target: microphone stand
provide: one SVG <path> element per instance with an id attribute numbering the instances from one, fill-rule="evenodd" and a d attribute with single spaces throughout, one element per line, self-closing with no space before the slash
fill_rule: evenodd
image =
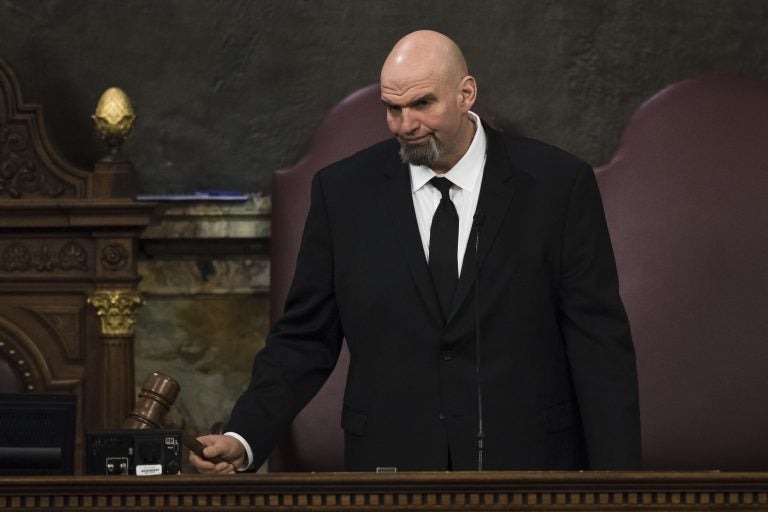
<path id="1" fill-rule="evenodd" d="M 480 231 L 485 219 L 485 214 L 476 210 L 473 220 L 475 236 L 475 252 L 474 256 L 475 262 L 475 328 L 476 362 L 475 368 L 478 405 L 478 432 L 476 437 L 477 457 L 477 467 L 478 471 L 483 471 L 483 465 L 484 445 L 485 437 L 483 425 L 482 394 L 481 371 L 481 350 L 480 303 L 480 270 L 479 249 Z"/>

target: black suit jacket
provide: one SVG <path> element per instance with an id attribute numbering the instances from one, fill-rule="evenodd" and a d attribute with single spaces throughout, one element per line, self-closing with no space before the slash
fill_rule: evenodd
<path id="1" fill-rule="evenodd" d="M 592 169 L 571 155 L 540 142 L 507 136 L 486 127 L 488 139 L 487 159 L 477 210 L 485 214 L 477 257 L 471 238 L 451 313 L 444 321 L 432 286 L 414 212 L 408 167 L 399 160 L 396 140 L 382 142 L 316 173 L 312 188 L 312 201 L 284 317 L 277 323 L 255 361 L 251 384 L 236 404 L 228 428 L 243 435 L 251 445 L 257 462 L 263 461 L 292 419 L 320 388 L 336 363 L 344 336 L 349 346 L 350 362 L 341 421 L 345 434 L 347 470 L 373 470 L 378 466 L 394 466 L 402 470 L 445 470 L 450 459 L 453 470 L 476 468 L 475 438 L 478 428 L 475 356 L 474 260 L 479 262 L 482 382 L 485 435 L 485 468 L 502 470 L 595 469 L 637 469 L 641 461 L 636 367 L 628 322 L 618 294 L 617 275 L 599 193 Z"/>

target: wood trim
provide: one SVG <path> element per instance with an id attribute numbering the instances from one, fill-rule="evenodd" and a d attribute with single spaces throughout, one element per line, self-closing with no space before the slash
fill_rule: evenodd
<path id="1" fill-rule="evenodd" d="M 135 399 L 133 333 L 101 333 L 96 309 L 86 303 L 94 293 L 108 291 L 138 295 L 137 246 L 140 233 L 152 220 L 155 204 L 133 200 L 132 164 L 109 155 L 96 163 L 93 171 L 76 168 L 57 152 L 47 135 L 41 106 L 23 103 L 20 86 L 8 63 L 0 58 L 0 192 L 0 343 L 0 355 L 10 361 L 21 377 L 25 391 L 68 392 L 78 395 L 75 472 L 81 472 L 84 433 L 95 429 L 116 428 L 124 421 Z"/>
<path id="2" fill-rule="evenodd" d="M 207 510 L 322 510 L 369 511 L 420 510 L 448 511 L 461 510 L 489 511 L 496 510 L 592 511 L 611 510 L 768 510 L 768 473 L 725 473 L 712 472 L 541 472 L 350 473 L 314 473 L 254 474 L 230 476 L 185 475 L 157 477 L 99 476 L 65 477 L 0 477 L 0 508 L 11 511 L 30 510 L 57 510 L 76 511 L 115 510 L 138 507 L 145 511 L 162 510 L 190 511 Z"/>

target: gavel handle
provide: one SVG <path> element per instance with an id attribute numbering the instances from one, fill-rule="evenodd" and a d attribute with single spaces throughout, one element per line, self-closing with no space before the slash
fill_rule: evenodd
<path id="1" fill-rule="evenodd" d="M 182 441 L 185 446 L 199 457 L 203 459 L 215 463 L 226 462 L 218 456 L 211 458 L 206 457 L 203 453 L 204 445 L 196 439 L 197 438 L 185 430 L 182 430 Z"/>

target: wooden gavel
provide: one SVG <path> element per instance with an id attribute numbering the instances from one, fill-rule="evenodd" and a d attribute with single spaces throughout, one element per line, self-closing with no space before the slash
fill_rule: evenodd
<path id="1" fill-rule="evenodd" d="M 166 414 L 172 406 L 180 391 L 180 385 L 173 378 L 160 372 L 154 372 L 147 377 L 143 384 L 133 411 L 129 413 L 122 426 L 125 429 L 148 429 L 153 428 L 162 429 L 165 425 L 164 419 Z M 215 463 L 224 461 L 218 457 L 208 458 L 203 455 L 204 445 L 197 440 L 195 436 L 182 429 L 182 442 L 190 450 L 200 457 Z"/>

